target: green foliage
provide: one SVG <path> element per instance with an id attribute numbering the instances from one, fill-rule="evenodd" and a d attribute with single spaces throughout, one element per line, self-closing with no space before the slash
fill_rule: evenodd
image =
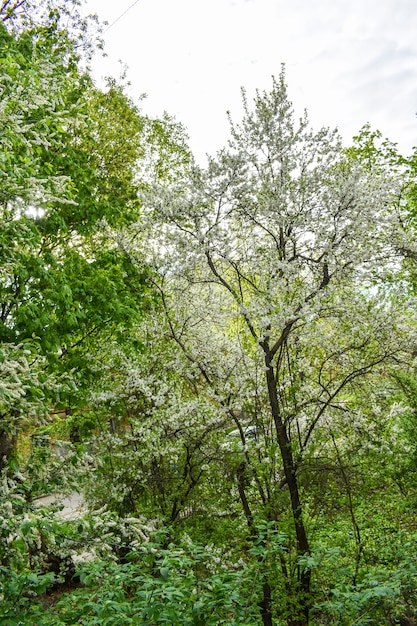
<path id="1" fill-rule="evenodd" d="M 167 115 L 153 121 L 127 95 L 124 81 L 110 79 L 105 90 L 95 87 L 87 66 L 95 36 L 78 15 L 78 2 L 4 3 L 0 31 L 0 544 L 1 624 L 75 624 L 271 624 L 371 624 L 413 623 L 416 619 L 417 583 L 415 520 L 417 463 L 414 301 L 409 298 L 415 291 L 415 156 L 405 160 L 391 143 L 365 125 L 348 150 L 330 130 L 310 131 L 307 117 L 295 122 L 283 71 L 269 93 L 257 93 L 252 110 L 243 91 L 244 117 L 241 124 L 231 123 L 231 144 L 201 171 L 192 161 L 183 127 Z M 36 508 L 36 498 L 46 492 L 82 488 L 93 510 L 69 521 L 59 516 L 59 506 Z M 65 418 L 51 418 L 51 409 L 65 410 Z"/>
<path id="2" fill-rule="evenodd" d="M 349 158 L 360 161 L 366 165 L 370 169 L 378 167 L 392 173 L 392 171 L 399 170 L 403 170 L 408 160 L 398 153 L 397 145 L 382 136 L 381 132 L 377 130 L 373 130 L 369 124 L 365 124 L 360 130 L 359 134 L 353 137 L 353 145 L 347 148 L 345 151 Z"/>
<path id="3" fill-rule="evenodd" d="M 155 535 L 150 542 L 144 543 L 139 552 L 127 554 L 128 562 L 123 564 L 99 561 L 83 567 L 80 574 L 81 580 L 85 587 L 71 594 L 65 595 L 55 607 L 39 618 L 39 624 L 73 624 L 81 620 L 85 624 L 188 624 L 192 625 L 247 624 L 259 624 L 259 619 L 253 606 L 248 605 L 246 593 L 252 584 L 244 568 L 228 569 L 218 564 L 218 557 L 210 551 L 188 542 L 185 546 L 170 544 L 165 550 Z"/>
<path id="4" fill-rule="evenodd" d="M 403 546 L 397 551 L 393 550 L 393 557 L 388 567 L 374 566 L 365 567 L 359 583 L 354 586 L 343 578 L 338 557 L 332 559 L 333 579 L 334 586 L 326 590 L 326 599 L 316 604 L 314 610 L 313 624 L 336 624 L 340 625 L 361 624 L 384 625 L 400 623 L 412 624 L 416 616 L 417 586 L 415 548 L 415 536 L 412 542 L 404 542 Z"/>
<path id="5" fill-rule="evenodd" d="M 114 229 L 123 227 L 138 219 L 141 210 L 139 164 L 150 152 L 163 155 L 165 149 L 175 160 L 176 145 L 183 136 L 173 121 L 165 118 L 159 122 L 145 118 L 125 92 L 123 85 L 111 80 L 104 92 L 95 87 L 79 53 L 91 44 L 87 27 L 78 14 L 78 3 L 43 2 L 38 6 L 27 1 L 23 9 L 17 5 L 5 6 L 6 16 L 0 26 L 1 51 L 0 170 L 0 341 L 17 351 L 22 343 L 30 353 L 33 372 L 38 372 L 39 384 L 21 379 L 27 409 L 24 417 L 20 408 L 5 401 L 0 419 L 1 461 L 15 446 L 14 438 L 23 423 L 34 423 L 43 398 L 43 414 L 48 414 L 48 406 L 65 405 L 70 409 L 84 406 L 89 387 L 97 376 L 96 360 L 102 357 L 97 345 L 104 346 L 109 336 L 121 336 L 135 325 L 152 302 L 149 285 L 149 272 L 144 263 L 133 265 Z M 46 381 L 52 381 L 56 375 L 56 388 L 62 375 L 59 394 L 51 387 L 48 392 Z M 178 153 L 186 153 L 185 147 L 178 144 Z M 33 396 L 38 396 L 39 402 L 30 405 Z M 16 369 L 15 386 L 19 383 Z"/>

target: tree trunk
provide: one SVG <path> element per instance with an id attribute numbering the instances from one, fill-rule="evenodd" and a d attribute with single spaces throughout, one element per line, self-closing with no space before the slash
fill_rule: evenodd
<path id="1" fill-rule="evenodd" d="M 283 465 L 284 473 L 290 496 L 292 513 L 295 527 L 298 557 L 310 554 L 310 549 L 302 514 L 302 507 L 298 488 L 298 484 L 290 441 L 281 415 L 275 378 L 273 368 L 271 364 L 271 356 L 267 353 L 265 357 L 268 392 L 270 407 L 276 430 Z M 309 570 L 301 570 L 299 576 L 296 589 L 296 605 L 294 609 L 297 614 L 288 618 L 288 626 L 305 626 L 309 623 L 310 593 L 311 574 Z"/>
<path id="2" fill-rule="evenodd" d="M 273 626 L 271 607 L 272 602 L 271 589 L 269 583 L 265 582 L 263 585 L 263 598 L 259 605 L 261 610 L 261 614 L 263 626 Z"/>
<path id="3" fill-rule="evenodd" d="M 0 473 L 7 464 L 8 461 L 15 451 L 16 443 L 15 437 L 10 436 L 8 432 L 4 430 L 0 430 Z"/>

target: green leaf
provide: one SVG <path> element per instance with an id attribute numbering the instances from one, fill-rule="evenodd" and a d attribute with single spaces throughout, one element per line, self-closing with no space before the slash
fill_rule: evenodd
<path id="1" fill-rule="evenodd" d="M 167 580 L 169 573 L 169 568 L 167 567 L 161 567 L 159 570 L 160 574 L 163 579 L 163 580 Z"/>

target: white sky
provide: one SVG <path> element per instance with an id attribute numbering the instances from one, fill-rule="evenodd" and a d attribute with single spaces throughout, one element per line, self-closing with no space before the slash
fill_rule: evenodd
<path id="1" fill-rule="evenodd" d="M 130 94 L 136 99 L 144 92 L 148 96 L 142 105 L 143 112 L 158 116 L 165 110 L 185 125 L 190 136 L 190 145 L 198 160 L 203 160 L 205 153 L 213 154 L 228 141 L 227 109 L 231 111 L 233 119 L 238 120 L 241 115 L 240 87 L 244 85 L 250 98 L 257 88 L 269 91 L 272 75 L 279 76 L 281 62 L 285 63 L 289 95 L 298 114 L 307 108 L 313 127 L 337 126 L 347 144 L 366 122 L 379 129 L 407 155 L 417 143 L 417 0 L 281 0 L 139 0 L 104 35 L 108 58 L 96 61 L 95 76 L 120 75 L 119 59 L 128 66 L 128 77 L 132 85 Z M 135 0 L 86 0 L 85 10 L 96 13 L 110 24 L 132 5 Z"/>

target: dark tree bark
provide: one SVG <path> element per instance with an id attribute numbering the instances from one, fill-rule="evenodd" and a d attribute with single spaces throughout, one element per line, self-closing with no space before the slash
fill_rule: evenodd
<path id="1" fill-rule="evenodd" d="M 9 0 L 4 0 L 0 5 L 0 18 L 2 22 L 6 22 L 7 20 L 11 18 L 18 12 L 19 8 L 23 7 L 27 2 L 27 0 L 15 0 L 13 3 Z"/>
<path id="2" fill-rule="evenodd" d="M 16 442 L 14 437 L 13 437 L 6 431 L 0 428 L 0 472 L 6 467 L 8 460 L 12 456 L 15 449 Z"/>
<path id="3" fill-rule="evenodd" d="M 271 609 L 272 600 L 271 589 L 269 583 L 265 582 L 263 585 L 263 598 L 259 605 L 261 610 L 261 614 L 263 626 L 273 626 L 272 616 Z"/>
<path id="4" fill-rule="evenodd" d="M 310 547 L 303 519 L 301 499 L 299 493 L 296 469 L 290 442 L 285 425 L 282 418 L 279 402 L 276 382 L 272 365 L 272 357 L 270 353 L 266 353 L 265 357 L 266 369 L 266 376 L 270 408 L 274 422 L 283 465 L 284 473 L 289 492 L 297 542 L 297 556 L 304 556 L 310 554 Z M 297 615 L 289 617 L 288 626 L 304 626 L 309 623 L 310 595 L 311 571 L 301 569 L 295 595 Z"/>

